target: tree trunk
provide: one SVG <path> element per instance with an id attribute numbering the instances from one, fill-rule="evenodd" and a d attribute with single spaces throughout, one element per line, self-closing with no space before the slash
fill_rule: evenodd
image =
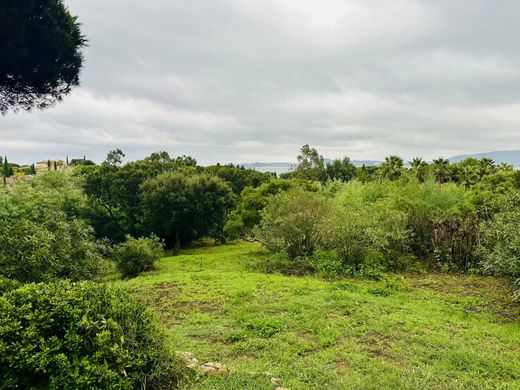
<path id="1" fill-rule="evenodd" d="M 173 254 L 174 255 L 178 255 L 179 253 L 181 244 L 179 234 L 177 230 L 175 233 L 174 243 Z"/>

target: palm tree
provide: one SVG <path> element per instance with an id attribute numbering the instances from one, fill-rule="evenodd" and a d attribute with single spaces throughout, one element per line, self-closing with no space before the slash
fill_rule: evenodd
<path id="1" fill-rule="evenodd" d="M 477 170 L 474 166 L 470 165 L 466 165 L 466 166 L 461 167 L 459 173 L 459 180 L 461 184 L 463 184 L 465 189 L 467 189 L 476 183 L 479 179 L 479 174 Z"/>
<path id="2" fill-rule="evenodd" d="M 480 177 L 481 178 L 486 175 L 491 174 L 495 172 L 496 168 L 494 160 L 490 158 L 485 157 L 478 160 L 479 173 Z"/>
<path id="3" fill-rule="evenodd" d="M 423 158 L 417 157 L 410 161 L 409 163 L 411 167 L 411 171 L 412 171 L 419 182 L 423 183 L 426 180 L 429 164 L 422 159 Z"/>
<path id="4" fill-rule="evenodd" d="M 404 163 L 402 159 L 397 156 L 393 155 L 388 157 L 385 157 L 385 161 L 381 165 L 381 170 L 383 177 L 384 177 L 390 180 L 394 180 L 398 179 L 401 175 Z"/>
<path id="5" fill-rule="evenodd" d="M 441 157 L 440 158 L 433 160 L 433 167 L 436 180 L 439 184 L 440 184 L 444 183 L 447 179 L 451 171 L 450 166 L 449 160 L 448 160 Z"/>
<path id="6" fill-rule="evenodd" d="M 503 162 L 504 163 L 501 163 L 496 166 L 497 170 L 502 171 L 510 171 L 514 170 L 514 166 L 511 164 Z"/>

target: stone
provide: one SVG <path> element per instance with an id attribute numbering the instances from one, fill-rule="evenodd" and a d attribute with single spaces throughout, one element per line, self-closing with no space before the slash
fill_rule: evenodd
<path id="1" fill-rule="evenodd" d="M 281 379 L 274 377 L 273 376 L 270 380 L 271 384 L 279 386 L 281 382 Z"/>
<path id="2" fill-rule="evenodd" d="M 211 373 L 216 372 L 219 370 L 216 368 L 211 366 L 203 365 L 198 369 L 203 373 Z"/>

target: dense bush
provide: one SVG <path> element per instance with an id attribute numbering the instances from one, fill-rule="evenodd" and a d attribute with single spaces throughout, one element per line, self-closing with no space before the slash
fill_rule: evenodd
<path id="1" fill-rule="evenodd" d="M 261 223 L 256 235 L 260 242 L 272 252 L 285 252 L 290 260 L 311 255 L 319 246 L 323 238 L 323 223 L 328 211 L 328 199 L 319 193 L 312 193 L 296 188 L 273 197 L 264 211 Z"/>
<path id="2" fill-rule="evenodd" d="M 163 336 L 145 309 L 123 290 L 86 282 L 72 284 L 66 281 L 46 284 L 29 284 L 6 293 L 0 297 L 0 380 L 3 388 L 58 388 L 69 389 L 116 388 L 120 389 L 155 388 L 176 388 L 183 377 L 182 365 L 172 358 L 166 349 Z"/>
<path id="3" fill-rule="evenodd" d="M 239 200 L 234 210 L 229 213 L 224 228 L 224 232 L 228 238 L 233 239 L 241 238 L 244 239 L 250 239 L 254 228 L 260 223 L 262 210 L 269 204 L 273 196 L 297 187 L 308 191 L 317 192 L 320 187 L 310 182 L 304 182 L 297 180 L 293 180 L 277 179 L 263 184 L 257 188 L 249 187 L 245 188 L 242 192 Z"/>
<path id="4" fill-rule="evenodd" d="M 482 256 L 482 265 L 484 272 L 489 274 L 509 277 L 517 280 L 518 288 L 517 294 L 520 296 L 520 209 L 516 208 L 496 214 L 492 220 L 489 220 L 481 225 L 482 238 L 479 249 Z"/>
<path id="5" fill-rule="evenodd" d="M 163 244 L 158 237 L 152 236 L 148 238 L 144 237 L 140 238 L 132 238 L 131 236 L 127 236 L 126 241 L 116 246 L 113 254 L 113 258 L 116 263 L 118 268 L 121 273 L 123 278 L 130 278 L 138 276 L 141 273 L 153 269 L 155 261 L 159 259 L 163 254 Z"/>
<path id="6" fill-rule="evenodd" d="M 31 282 L 48 281 L 63 278 L 74 280 L 92 279 L 102 270 L 103 260 L 102 251 L 103 247 L 92 235 L 91 228 L 80 219 L 68 220 L 62 212 L 57 211 L 49 212 L 45 215 L 32 219 L 23 217 L 17 218 L 0 217 L 0 275 L 25 282 Z"/>

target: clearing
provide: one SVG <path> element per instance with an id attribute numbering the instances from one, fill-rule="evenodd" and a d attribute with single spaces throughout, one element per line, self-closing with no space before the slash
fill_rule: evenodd
<path id="1" fill-rule="evenodd" d="M 203 389 L 273 389 L 265 372 L 281 379 L 281 385 L 292 390 L 311 389 L 520 389 L 520 308 L 509 300 L 509 285 L 500 279 L 461 275 L 434 274 L 420 275 L 390 275 L 383 281 L 348 279 L 329 281 L 314 277 L 293 277 L 255 272 L 251 266 L 262 254 L 258 245 L 247 243 L 234 244 L 185 250 L 179 256 L 163 258 L 158 264 L 157 270 L 128 281 L 118 282 L 127 286 L 155 312 L 176 350 L 191 352 L 201 362 L 222 362 L 232 374 L 203 376 L 194 388 Z"/>

